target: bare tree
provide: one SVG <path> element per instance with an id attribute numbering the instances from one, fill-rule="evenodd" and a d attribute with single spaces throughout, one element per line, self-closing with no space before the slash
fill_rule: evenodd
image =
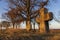
<path id="1" fill-rule="evenodd" d="M 15 24 L 20 24 L 22 21 L 25 21 L 23 19 L 24 19 L 23 16 L 20 14 L 20 12 L 16 9 L 14 8 L 9 11 L 8 11 L 8 13 L 6 13 L 3 15 L 6 20 L 10 21 L 13 24 L 13 29 Z M 17 25 L 16 25 L 17 26 Z M 17 27 L 16 28 L 17 28 Z"/>
<path id="2" fill-rule="evenodd" d="M 46 0 L 44 1 L 44 0 L 8 0 L 9 5 L 8 5 L 10 9 L 16 8 L 14 9 L 15 11 L 14 12 L 15 14 L 19 14 L 18 16 L 20 18 L 22 16 L 23 18 L 22 20 L 25 20 L 26 21 L 26 27 L 27 27 L 27 30 L 30 30 L 31 29 L 31 26 L 30 25 L 31 25 L 32 19 L 36 18 L 36 16 L 38 16 L 38 15 L 41 16 L 39 15 L 39 12 L 38 12 L 40 9 L 41 8 L 48 4 L 49 0 Z M 14 20 L 17 18 L 15 17 L 16 15 L 13 16 L 12 20 L 13 20 L 12 22 L 13 22 L 13 26 L 15 24 L 15 22 L 19 23 L 19 21 L 21 21 L 20 19 L 19 21 Z M 15 9 L 16 9 L 16 10 Z M 13 10 L 12 10 L 13 11 Z M 13 14 L 12 15 L 13 15 Z M 19 16 L 20 16 L 20 17 Z"/>
<path id="3" fill-rule="evenodd" d="M 31 22 L 31 19 L 32 19 L 37 16 L 37 12 L 38 10 L 35 9 L 35 6 L 37 6 L 40 7 L 40 4 L 39 1 L 36 0 L 17 0 L 17 1 L 16 0 L 8 0 L 10 6 L 9 7 L 11 10 L 12 8 L 16 8 L 17 9 L 17 11 L 21 12 L 19 14 L 21 13 L 21 14 L 24 17 L 24 19 L 26 19 L 25 21 L 28 21 Z M 28 23 L 26 22 L 28 26 Z M 36 3 L 37 3 L 37 4 Z M 10 4 L 11 4 L 11 5 Z M 18 12 L 17 13 L 18 13 Z M 30 24 L 30 23 L 29 24 Z"/>
<path id="4" fill-rule="evenodd" d="M 7 30 L 10 25 L 10 23 L 6 21 L 2 21 L 2 25 L 4 28 L 5 26 Z"/>

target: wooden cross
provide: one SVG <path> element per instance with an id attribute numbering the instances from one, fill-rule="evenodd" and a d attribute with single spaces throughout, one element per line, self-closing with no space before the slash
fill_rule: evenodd
<path id="1" fill-rule="evenodd" d="M 40 9 L 39 13 L 40 17 L 38 18 L 36 18 L 36 20 L 40 25 L 39 29 L 40 33 L 46 33 L 46 26 L 45 21 L 48 21 L 52 19 L 52 13 L 50 11 L 49 13 L 47 9 L 43 7 L 43 8 Z"/>

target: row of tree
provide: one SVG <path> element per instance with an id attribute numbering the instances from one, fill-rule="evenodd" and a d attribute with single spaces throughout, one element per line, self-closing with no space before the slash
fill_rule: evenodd
<path id="1" fill-rule="evenodd" d="M 6 21 L 2 21 L 1 23 L 0 21 L 0 30 L 2 30 L 6 28 L 7 30 L 9 26 L 10 28 L 10 22 Z M 4 28 L 3 29 L 3 27 L 4 27 Z"/>
<path id="2" fill-rule="evenodd" d="M 32 24 L 30 23 L 34 20 L 32 19 L 36 19 L 35 18 L 38 14 L 38 10 L 34 8 L 36 8 L 36 6 L 40 7 L 40 1 L 38 0 L 8 0 L 9 6 L 9 8 L 12 10 L 10 10 L 6 13 L 4 14 L 4 18 L 8 20 L 13 24 L 13 29 L 15 24 L 19 25 L 21 22 L 26 21 L 26 25 L 29 26 Z M 29 25 L 29 24 L 30 24 L 30 25 Z"/>
<path id="3" fill-rule="evenodd" d="M 15 26 L 14 25 L 16 25 L 16 26 L 20 24 L 22 22 L 26 21 L 26 26 L 27 30 L 29 30 L 29 26 L 31 30 L 32 26 L 31 28 L 31 22 L 35 21 L 34 22 L 36 22 L 33 24 L 35 25 L 35 23 L 36 23 L 38 22 L 34 19 L 37 19 L 35 18 L 40 16 L 39 13 L 40 8 L 43 7 L 48 4 L 49 0 L 8 0 L 6 1 L 10 4 L 8 5 L 10 10 L 2 16 L 5 16 L 2 18 L 4 18 L 13 24 L 13 25 L 13 29 Z M 38 24 L 39 24 L 40 23 L 38 23 Z"/>

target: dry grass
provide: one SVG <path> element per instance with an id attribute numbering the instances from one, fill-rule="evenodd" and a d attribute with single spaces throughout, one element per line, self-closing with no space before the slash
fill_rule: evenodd
<path id="1" fill-rule="evenodd" d="M 43 34 L 35 33 L 27 32 L 26 30 L 14 29 L 7 29 L 9 30 L 5 30 L 1 32 L 0 33 L 0 40 L 60 40 L 60 33 L 49 33 Z"/>

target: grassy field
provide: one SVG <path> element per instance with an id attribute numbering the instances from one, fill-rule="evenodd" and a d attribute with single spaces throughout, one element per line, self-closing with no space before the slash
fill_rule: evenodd
<path id="1" fill-rule="evenodd" d="M 28 32 L 24 30 L 16 29 L 9 29 L 7 30 L 3 30 L 1 31 L 0 29 L 0 40 L 60 40 L 60 33 L 47 33 L 41 34 L 38 32 L 32 32 L 34 31 Z"/>

